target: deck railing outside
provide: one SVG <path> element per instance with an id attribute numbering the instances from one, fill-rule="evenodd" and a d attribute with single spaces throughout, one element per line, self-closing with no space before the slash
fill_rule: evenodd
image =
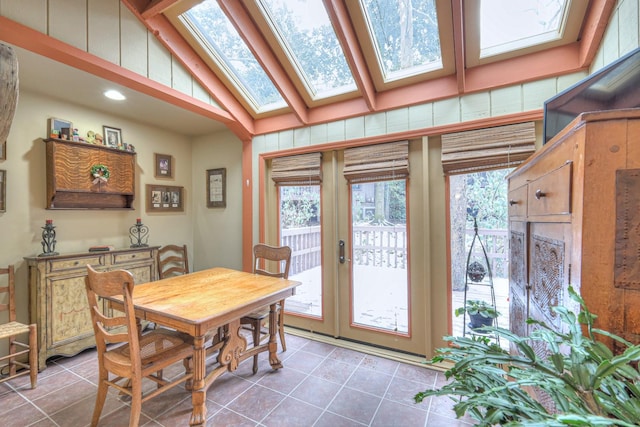
<path id="1" fill-rule="evenodd" d="M 397 226 L 382 226 L 358 225 L 353 228 L 353 244 L 354 254 L 352 262 L 356 265 L 374 265 L 379 267 L 396 268 L 407 268 L 407 232 L 405 227 Z M 281 231 L 282 244 L 292 247 L 292 260 L 290 270 L 290 276 L 321 265 L 321 243 L 320 226 L 285 229 Z M 478 232 L 487 252 L 491 265 L 493 276 L 506 278 L 508 271 L 508 251 L 507 230 L 497 230 L 479 229 Z M 468 229 L 467 234 L 469 243 L 473 235 L 473 229 Z M 481 249 L 476 245 L 480 253 Z"/>

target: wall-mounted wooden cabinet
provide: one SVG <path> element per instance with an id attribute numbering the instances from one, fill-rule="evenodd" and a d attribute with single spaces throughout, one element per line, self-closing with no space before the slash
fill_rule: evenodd
<path id="1" fill-rule="evenodd" d="M 46 209 L 131 209 L 135 198 L 135 176 L 136 154 L 103 146 L 56 139 L 46 139 L 47 197 Z M 102 179 L 97 179 L 91 174 L 92 168 L 97 165 L 105 165 L 109 172 L 109 177 L 106 181 Z"/>

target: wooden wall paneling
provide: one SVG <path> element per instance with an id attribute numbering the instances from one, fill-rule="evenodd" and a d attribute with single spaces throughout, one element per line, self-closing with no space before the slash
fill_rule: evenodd
<path id="1" fill-rule="evenodd" d="M 489 116 L 490 114 L 491 99 L 490 92 L 481 92 L 479 93 L 470 94 L 460 98 L 460 105 L 462 121 L 470 121 L 484 118 Z"/>
<path id="2" fill-rule="evenodd" d="M 321 143 L 327 140 L 328 127 L 326 123 L 314 125 L 310 127 L 309 138 L 309 145 L 316 145 Z"/>
<path id="3" fill-rule="evenodd" d="M 45 34 L 47 33 L 47 0 L 23 0 L 19 1 L 11 0 L 0 0 L 0 14 L 19 23 L 34 29 Z"/>
<path id="4" fill-rule="evenodd" d="M 129 9 L 121 6 L 120 11 L 120 65 L 125 68 L 144 76 L 148 76 L 148 54 L 147 50 L 148 42 L 148 31 L 140 21 L 133 15 Z"/>
<path id="5" fill-rule="evenodd" d="M 458 97 L 436 101 L 433 104 L 433 116 L 434 126 L 444 125 L 448 124 L 461 122 L 460 109 L 460 99 Z"/>
<path id="6" fill-rule="evenodd" d="M 546 100 L 557 94 L 556 89 L 556 78 L 550 78 L 533 82 L 524 83 L 522 86 L 523 96 L 523 101 L 522 110 L 524 111 L 540 109 Z"/>
<path id="7" fill-rule="evenodd" d="M 345 121 L 343 120 L 336 121 L 327 123 L 327 139 L 332 142 L 343 141 L 345 140 Z"/>
<path id="8" fill-rule="evenodd" d="M 387 133 L 394 133 L 408 131 L 409 129 L 409 108 L 399 108 L 399 109 L 388 111 L 386 114 L 386 127 Z"/>
<path id="9" fill-rule="evenodd" d="M 192 77 L 177 59 L 173 56 L 171 65 L 172 87 L 177 90 L 190 96 L 193 96 L 193 88 Z"/>
<path id="10" fill-rule="evenodd" d="M 409 127 L 411 130 L 427 128 L 433 126 L 433 105 L 429 103 L 409 107 Z"/>
<path id="11" fill-rule="evenodd" d="M 365 133 L 364 128 L 364 119 L 361 115 L 360 117 L 356 117 L 350 118 L 345 120 L 345 131 L 347 140 L 363 138 Z"/>
<path id="12" fill-rule="evenodd" d="M 120 17 L 119 12 L 120 8 L 120 4 L 119 0 L 88 0 L 88 52 L 101 58 L 116 64 L 120 65 Z"/>
<path id="13" fill-rule="evenodd" d="M 154 37 L 152 33 L 148 33 L 148 56 L 149 60 L 148 69 L 148 77 L 167 86 L 171 86 L 172 82 L 172 77 L 171 73 L 172 69 L 172 54 L 166 50 L 159 40 Z"/>
<path id="14" fill-rule="evenodd" d="M 497 116 L 516 113 L 522 111 L 523 99 L 522 89 L 520 85 L 503 88 L 493 89 L 490 94 L 490 116 Z"/>
<path id="15" fill-rule="evenodd" d="M 381 112 L 367 115 L 364 117 L 365 127 L 365 135 L 366 137 L 381 135 L 387 133 L 386 128 L 386 112 Z"/>
<path id="16" fill-rule="evenodd" d="M 87 51 L 87 5 L 86 0 L 49 0 L 49 28 L 48 35 L 82 50 Z"/>

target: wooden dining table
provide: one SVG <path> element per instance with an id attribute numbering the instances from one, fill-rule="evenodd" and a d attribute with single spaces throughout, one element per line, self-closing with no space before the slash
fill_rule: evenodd
<path id="1" fill-rule="evenodd" d="M 276 329 L 277 325 L 276 303 L 295 294 L 295 289 L 301 282 L 250 273 L 224 268 L 214 268 L 137 285 L 133 293 L 133 303 L 137 318 L 175 329 L 190 335 L 194 340 L 193 377 L 191 387 L 193 409 L 189 426 L 204 426 L 206 421 L 206 394 L 209 387 L 222 373 L 235 370 L 240 362 L 259 353 L 268 351 L 270 364 L 273 369 L 281 368 L 282 364 L 277 355 Z M 240 318 L 266 305 L 270 306 L 268 342 L 247 349 L 247 341 L 240 331 Z M 217 362 L 207 374 L 206 360 L 209 341 L 219 328 L 224 328 L 223 340 L 219 343 Z M 114 309 L 122 308 L 121 300 L 113 299 L 109 302 Z"/>

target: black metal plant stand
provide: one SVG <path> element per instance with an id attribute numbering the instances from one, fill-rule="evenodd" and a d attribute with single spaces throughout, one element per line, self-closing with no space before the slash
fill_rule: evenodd
<path id="1" fill-rule="evenodd" d="M 478 231 L 477 218 L 472 214 L 474 222 L 474 234 L 468 254 L 466 264 L 466 280 L 464 292 L 464 305 L 466 308 L 469 287 L 474 286 L 488 287 L 490 291 L 491 305 L 494 310 L 496 310 L 496 300 L 490 261 L 483 243 L 479 236 Z M 488 335 L 473 329 L 463 320 L 463 335 Z M 476 245 L 480 246 L 483 257 L 480 259 L 473 259 L 474 250 Z M 498 317 L 493 319 L 493 326 L 498 327 Z M 495 335 L 496 341 L 499 346 L 499 340 L 499 336 Z"/>

